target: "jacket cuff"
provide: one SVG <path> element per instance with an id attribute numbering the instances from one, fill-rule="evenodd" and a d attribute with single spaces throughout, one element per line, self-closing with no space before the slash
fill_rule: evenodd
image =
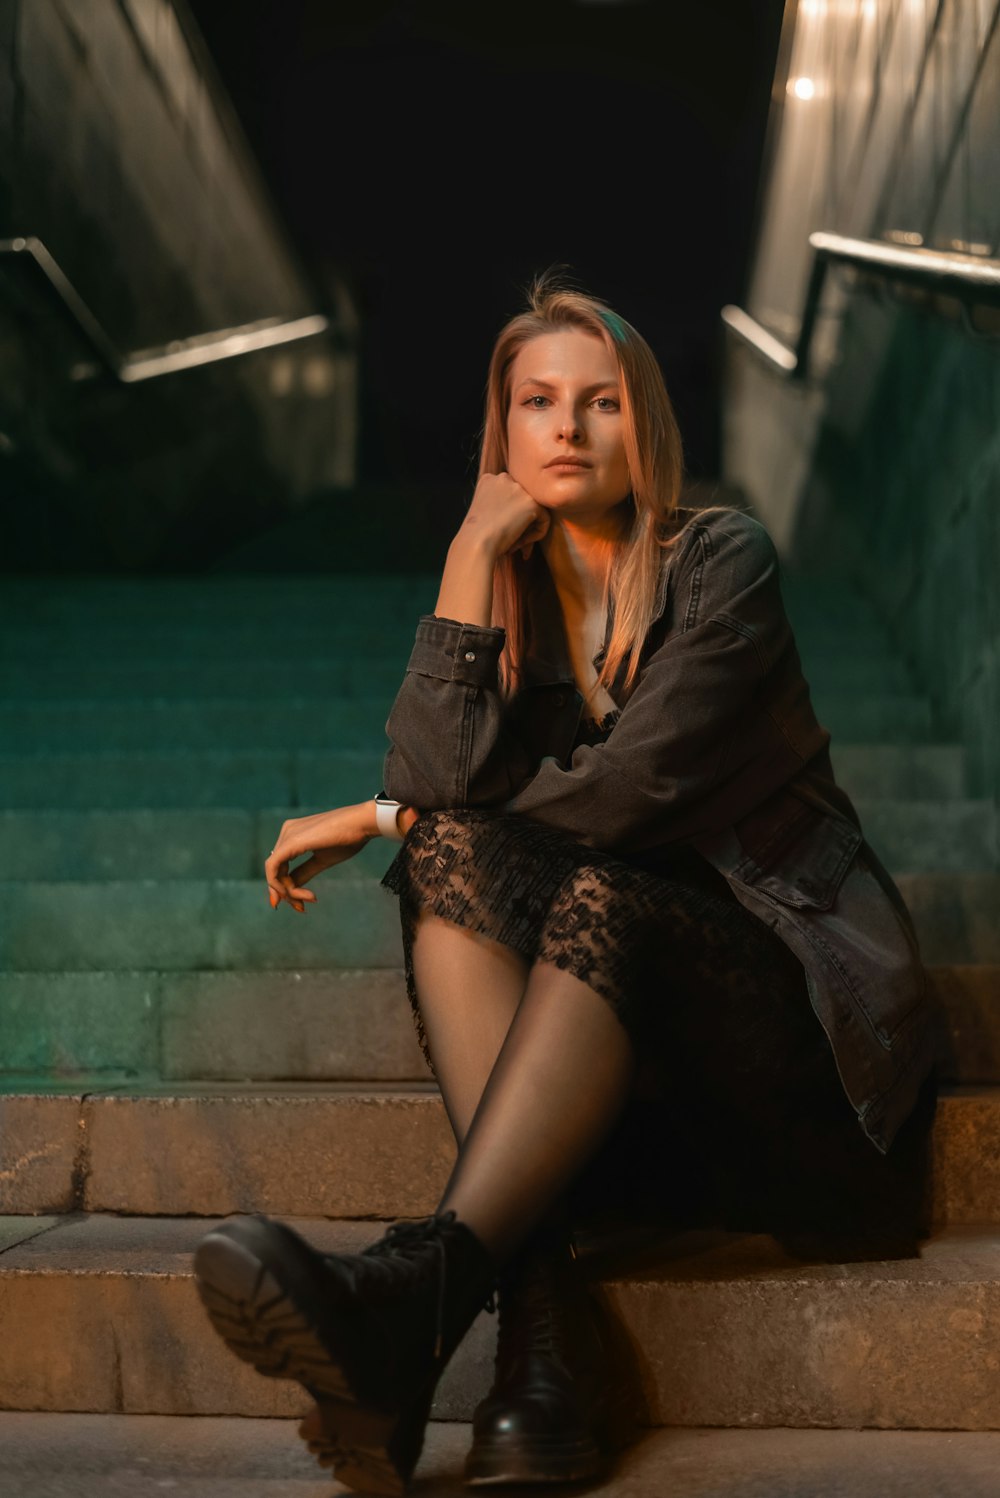
<path id="1" fill-rule="evenodd" d="M 420 617 L 407 670 L 444 680 L 455 680 L 476 686 L 488 687 L 496 684 L 499 656 L 505 642 L 506 632 L 500 627 L 470 625 L 432 615 Z"/>

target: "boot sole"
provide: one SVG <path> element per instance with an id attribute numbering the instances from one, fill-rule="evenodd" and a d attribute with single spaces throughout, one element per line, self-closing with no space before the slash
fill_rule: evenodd
<path id="1" fill-rule="evenodd" d="M 233 1353 L 265 1376 L 297 1380 L 318 1403 L 299 1426 L 299 1433 L 322 1467 L 330 1467 L 339 1481 L 356 1490 L 398 1498 L 405 1492 L 415 1459 L 403 1454 L 422 1439 L 422 1426 L 414 1428 L 421 1400 L 405 1411 L 383 1411 L 359 1402 L 340 1363 L 318 1334 L 315 1325 L 269 1267 L 244 1244 L 223 1233 L 208 1234 L 195 1251 L 194 1264 L 198 1292 L 214 1329 Z"/>

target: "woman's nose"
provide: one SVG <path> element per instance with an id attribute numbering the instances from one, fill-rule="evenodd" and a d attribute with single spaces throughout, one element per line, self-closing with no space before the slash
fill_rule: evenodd
<path id="1" fill-rule="evenodd" d="M 564 439 L 573 441 L 579 440 L 582 435 L 582 426 L 575 412 L 564 412 L 560 419 L 560 434 Z"/>

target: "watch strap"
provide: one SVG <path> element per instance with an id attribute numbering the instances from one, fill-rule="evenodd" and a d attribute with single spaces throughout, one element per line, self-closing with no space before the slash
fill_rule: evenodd
<path id="1" fill-rule="evenodd" d="M 399 831 L 397 823 L 397 815 L 403 803 L 386 797 L 380 792 L 375 797 L 375 808 L 376 824 L 379 835 L 388 839 L 400 842 L 404 841 L 404 835 Z"/>

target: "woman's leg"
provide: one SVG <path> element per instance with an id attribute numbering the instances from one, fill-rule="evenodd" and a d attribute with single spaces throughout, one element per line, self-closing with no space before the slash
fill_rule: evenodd
<path id="1" fill-rule="evenodd" d="M 526 987 L 529 963 L 510 947 L 426 911 L 415 919 L 412 941 L 412 972 L 425 1040 L 457 1143 L 463 1141 Z"/>
<path id="2" fill-rule="evenodd" d="M 635 1073 L 635 1055 L 629 1035 L 611 1004 L 585 981 L 549 961 L 538 961 L 531 967 L 528 982 L 463 1143 L 438 1211 L 454 1210 L 500 1263 L 507 1259 L 552 1206 L 605 1137 L 624 1107 Z"/>

